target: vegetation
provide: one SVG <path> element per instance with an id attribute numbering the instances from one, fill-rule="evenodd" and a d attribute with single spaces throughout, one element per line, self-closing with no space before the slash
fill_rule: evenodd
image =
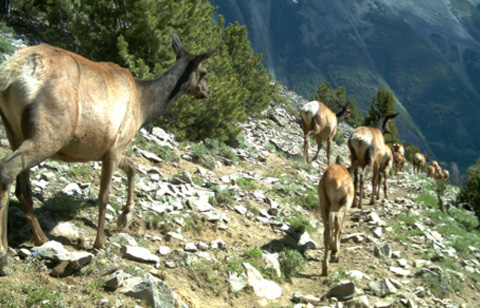
<path id="1" fill-rule="evenodd" d="M 346 104 L 346 92 L 345 87 L 338 87 L 335 89 L 331 88 L 331 84 L 328 82 L 326 83 L 320 83 L 314 95 L 310 100 L 315 100 L 319 101 L 323 103 L 334 112 L 339 109 L 336 103 L 337 98 L 341 104 Z M 357 101 L 353 98 L 347 99 L 351 102 L 350 107 L 350 114 L 348 119 L 346 119 L 346 122 L 353 126 L 358 126 L 363 122 L 363 117 L 360 112 L 357 108 Z"/>
<path id="2" fill-rule="evenodd" d="M 467 169 L 467 173 L 468 177 L 464 184 L 461 188 L 458 196 L 460 202 L 465 202 L 471 205 L 474 210 L 477 214 L 475 215 L 480 216 L 480 158 L 476 160 L 476 164 Z"/>
<path id="3" fill-rule="evenodd" d="M 380 86 L 377 91 L 376 95 L 373 95 L 369 111 L 367 116 L 364 120 L 364 125 L 374 127 L 376 127 L 379 119 L 377 114 L 374 109 L 377 108 L 381 113 L 386 114 L 391 114 L 395 113 L 394 98 L 393 92 Z M 389 122 L 390 128 L 392 132 L 391 136 L 395 137 L 398 133 L 398 130 L 395 125 L 395 120 L 390 120 Z M 387 140 L 390 138 L 386 138 Z"/>
<path id="4" fill-rule="evenodd" d="M 134 76 L 143 79 L 152 79 L 164 72 L 175 62 L 174 51 L 170 48 L 173 31 L 177 31 L 186 49 L 194 53 L 200 53 L 216 47 L 216 55 L 204 65 L 209 71 L 206 80 L 212 93 L 209 98 L 200 102 L 190 97 L 183 97 L 153 124 L 175 131 L 177 137 L 192 140 L 201 140 L 207 138 L 214 138 L 224 141 L 232 140 L 240 131 L 240 127 L 232 123 L 244 122 L 248 116 L 258 116 L 272 100 L 273 91 L 275 86 L 261 63 L 262 56 L 254 54 L 247 37 L 247 28 L 236 23 L 225 26 L 224 18 L 220 15 L 217 23 L 212 17 L 216 9 L 208 0 L 194 1 L 186 0 L 172 1 L 168 0 L 124 1 L 95 0 L 79 1 L 64 0 L 56 1 L 12 0 L 10 4 L 13 11 L 37 22 L 45 31 L 41 33 L 45 42 L 71 50 L 95 61 L 111 61 L 129 69 Z"/>

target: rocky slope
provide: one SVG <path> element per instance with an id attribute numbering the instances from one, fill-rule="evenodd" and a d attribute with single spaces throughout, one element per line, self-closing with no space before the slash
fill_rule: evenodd
<path id="1" fill-rule="evenodd" d="M 310 208 L 316 203 L 315 187 L 326 165 L 323 149 L 319 160 L 310 167 L 300 163 L 301 132 L 292 117 L 279 107 L 270 110 L 268 118 L 263 120 L 252 119 L 243 125 L 242 147 L 233 150 L 236 158 L 207 151 L 204 162 L 210 157 L 215 164 L 210 171 L 194 161 L 200 144 L 176 143 L 173 136 L 158 129 L 140 132 L 128 153 L 138 166 L 135 220 L 128 230 L 117 229 L 115 220 L 125 199 L 126 184 L 124 175 L 116 172 L 107 219 L 108 249 L 99 251 L 91 250 L 96 231 L 97 210 L 95 204 L 98 188 L 100 165 L 96 163 L 70 165 L 48 161 L 33 169 L 32 180 L 37 215 L 52 241 L 40 248 L 32 247 L 30 231 L 14 196 L 9 211 L 9 238 L 12 275 L 1 278 L 0 304 L 10 307 L 37 306 L 60 307 L 309 307 L 471 307 L 478 302 L 480 243 L 477 232 L 466 232 L 464 226 L 476 225 L 472 214 L 462 209 L 450 208 L 451 217 L 436 209 L 432 181 L 422 176 L 413 176 L 409 165 L 404 173 L 389 178 L 389 199 L 363 209 L 350 211 L 342 238 L 342 250 L 340 263 L 331 263 L 329 278 L 320 276 L 323 248 L 322 237 L 323 227 L 315 210 Z M 286 280 L 284 273 L 289 264 L 282 262 L 282 252 L 293 249 L 304 252 L 305 268 Z M 296 232 L 294 221 L 300 218 L 308 220 L 315 227 L 303 235 Z M 347 146 L 341 140 L 333 148 L 333 152 L 348 161 Z M 342 124 L 338 134 L 347 138 L 352 129 Z M 304 100 L 290 92 L 283 92 L 293 103 Z M 9 150 L 3 133 L 1 152 L 5 155 Z M 253 258 L 254 251 L 261 251 L 265 262 Z M 448 187 L 446 201 L 454 196 L 455 188 Z"/>
<path id="2" fill-rule="evenodd" d="M 371 100 L 379 85 L 390 88 L 396 96 L 396 110 L 401 113 L 397 121 L 400 137 L 408 143 L 415 143 L 423 151 L 433 153 L 437 160 L 457 163 L 462 171 L 474 163 L 480 150 L 479 129 L 476 120 L 480 115 L 480 70 L 480 11 L 479 0 L 417 1 L 364 0 L 358 1 L 334 0 L 318 1 L 306 0 L 256 1 L 212 0 L 212 4 L 219 5 L 218 13 L 225 16 L 227 23 L 239 22 L 247 26 L 253 50 L 264 55 L 264 65 L 282 84 L 307 97 L 312 97 L 320 82 L 329 82 L 334 86 L 346 86 L 347 95 L 356 99 L 361 110 L 366 114 Z"/>
<path id="3" fill-rule="evenodd" d="M 302 132 L 292 117 L 281 107 L 271 106 L 265 119 L 251 119 L 244 125 L 238 148 L 224 148 L 209 141 L 199 144 L 175 141 L 174 136 L 157 128 L 139 133 L 127 153 L 138 167 L 135 217 L 129 229 L 119 231 L 115 222 L 126 197 L 126 182 L 124 173 L 115 172 L 106 224 L 107 250 L 91 250 L 95 236 L 98 211 L 96 207 L 101 166 L 97 162 L 71 165 L 48 160 L 32 170 L 31 178 L 37 216 L 51 241 L 42 247 L 33 247 L 31 232 L 12 190 L 9 209 L 8 232 L 11 275 L 1 278 L 0 305 L 6 307 L 179 307 L 187 308 L 222 307 L 472 307 L 478 304 L 480 241 L 478 231 L 471 231 L 478 223 L 473 214 L 463 209 L 451 208 L 448 215 L 438 210 L 432 181 L 422 176 L 413 176 L 409 165 L 404 173 L 389 178 L 389 199 L 360 210 L 351 209 L 345 226 L 340 263 L 331 263 L 329 278 L 320 276 L 323 253 L 322 235 L 323 227 L 316 212 L 316 186 L 326 166 L 324 150 L 311 167 L 301 163 Z M 340 155 L 347 164 L 349 155 L 345 142 L 353 128 L 341 124 L 332 156 Z M 293 108 L 306 100 L 290 91 L 281 91 Z M 0 132 L 0 156 L 4 157 L 10 151 L 3 128 Z M 446 203 L 454 197 L 456 189 L 449 186 L 444 198 Z M 306 233 L 300 232 L 299 225 L 308 227 Z M 305 267 L 295 273 L 301 263 Z"/>

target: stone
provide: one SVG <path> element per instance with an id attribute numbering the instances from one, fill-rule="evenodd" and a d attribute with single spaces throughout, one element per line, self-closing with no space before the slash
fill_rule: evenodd
<path id="1" fill-rule="evenodd" d="M 148 307 L 157 308 L 176 308 L 176 302 L 174 293 L 164 282 L 150 274 L 148 274 L 142 277 L 134 277 L 124 280 L 124 286 L 120 289 L 120 293 L 124 294 L 124 295 L 133 297 L 145 302 Z"/>
<path id="2" fill-rule="evenodd" d="M 214 240 L 210 243 L 210 247 L 213 249 L 220 249 L 225 250 L 226 246 L 225 247 L 225 242 L 223 240 L 219 239 L 215 240 Z"/>
<path id="3" fill-rule="evenodd" d="M 135 246 L 131 246 L 125 245 L 127 246 L 123 246 L 121 250 L 124 256 L 125 257 L 129 259 L 141 262 L 152 263 L 157 263 L 161 260 L 160 259 L 159 257 L 153 254 L 147 249 L 142 247 Z"/>
<path id="4" fill-rule="evenodd" d="M 392 253 L 392 249 L 390 245 L 391 244 L 386 244 L 382 246 L 376 245 L 374 248 L 374 253 L 376 257 L 381 258 L 391 258 Z"/>
<path id="5" fill-rule="evenodd" d="M 309 249 L 315 249 L 318 247 L 316 242 L 311 239 L 309 233 L 305 231 L 300 237 L 300 238 L 297 244 L 298 245 L 300 250 L 303 251 L 305 251 Z"/>
<path id="6" fill-rule="evenodd" d="M 404 269 L 396 267 L 390 267 L 389 270 L 397 276 L 404 277 L 410 276 L 412 271 Z"/>
<path id="7" fill-rule="evenodd" d="M 264 297 L 269 300 L 272 300 L 278 298 L 282 295 L 282 289 L 274 282 L 263 278 L 260 272 L 248 263 L 245 262 L 242 264 L 245 269 L 247 278 L 248 285 L 252 288 L 256 295 L 260 297 Z"/>
<path id="8" fill-rule="evenodd" d="M 80 236 L 79 232 L 77 228 L 73 223 L 67 222 L 62 222 L 58 224 L 50 231 L 50 234 L 56 237 L 63 238 L 67 239 L 68 240 L 73 243 L 78 243 L 80 240 Z"/>
<path id="9" fill-rule="evenodd" d="M 279 277 L 280 279 L 281 275 L 281 271 L 280 264 L 278 258 L 278 253 L 270 253 L 265 251 L 263 252 L 262 253 L 262 258 L 264 261 L 266 265 L 265 267 L 268 268 L 272 268 L 275 272 L 278 278 Z"/>
<path id="10" fill-rule="evenodd" d="M 185 251 L 192 252 L 197 252 L 198 250 L 198 249 L 194 243 L 186 243 L 184 249 Z"/>
<path id="11" fill-rule="evenodd" d="M 129 274 L 125 273 L 121 270 L 119 270 L 104 278 L 103 283 L 104 288 L 108 290 L 113 291 L 117 289 L 122 286 L 124 280 L 129 278 L 130 276 Z"/>
<path id="12" fill-rule="evenodd" d="M 31 251 L 32 251 L 32 255 L 51 260 L 53 260 L 54 256 L 61 253 L 68 253 L 68 251 L 64 248 L 62 244 L 56 241 L 49 241 L 41 246 L 37 246 L 32 248 Z"/>
<path id="13" fill-rule="evenodd" d="M 245 206 L 241 205 L 238 205 L 234 207 L 235 211 L 240 214 L 243 215 L 245 215 L 246 214 L 248 210 Z"/>
<path id="14" fill-rule="evenodd" d="M 368 286 L 377 297 L 385 297 L 385 296 L 394 294 L 398 291 L 397 290 L 393 284 L 386 278 L 384 278 L 384 279 L 372 281 L 368 283 Z"/>
<path id="15" fill-rule="evenodd" d="M 115 234 L 109 238 L 110 243 L 118 247 L 125 246 L 138 246 L 137 242 L 136 241 L 133 237 L 126 233 L 118 233 L 116 234 Z"/>
<path id="16" fill-rule="evenodd" d="M 163 256 L 165 256 L 169 254 L 171 250 L 170 251 L 170 247 L 166 246 L 160 246 L 158 250 L 158 253 Z"/>
<path id="17" fill-rule="evenodd" d="M 344 308 L 371 308 L 371 306 L 368 297 L 364 295 L 361 295 L 344 302 L 343 305 Z M 340 306 L 341 305 L 337 306 L 340 307 Z"/>
<path id="18" fill-rule="evenodd" d="M 355 293 L 355 283 L 352 281 L 347 280 L 349 281 L 342 281 L 336 284 L 329 290 L 325 296 L 326 298 L 330 298 L 334 297 L 341 301 L 346 300 L 353 298 L 353 297 Z"/>
<path id="19" fill-rule="evenodd" d="M 69 183 L 62 191 L 62 192 L 70 196 L 75 195 L 81 195 L 82 190 L 81 189 L 79 185 L 75 183 Z"/>
<path id="20" fill-rule="evenodd" d="M 236 273 L 231 273 L 229 276 L 229 280 L 230 288 L 233 293 L 237 293 L 243 290 L 248 284 L 247 278 L 245 273 L 240 274 L 240 275 Z"/>

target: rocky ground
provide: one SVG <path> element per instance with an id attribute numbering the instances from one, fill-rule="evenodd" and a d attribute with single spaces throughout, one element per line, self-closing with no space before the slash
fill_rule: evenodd
<path id="1" fill-rule="evenodd" d="M 389 199 L 349 211 L 342 238 L 340 262 L 330 264 L 329 277 L 320 277 L 323 254 L 323 226 L 315 209 L 317 203 L 316 186 L 326 166 L 325 151 L 321 151 L 318 161 L 309 166 L 301 162 L 302 133 L 294 118 L 281 108 L 272 107 L 265 119 L 253 119 L 242 125 L 243 131 L 237 148 L 225 148 L 208 141 L 201 144 L 175 141 L 174 136 L 159 129 L 139 133 L 126 154 L 137 164 L 135 217 L 130 227 L 123 230 L 116 227 L 116 219 L 126 198 L 126 178 L 120 171 L 115 173 L 106 223 L 107 249 L 98 251 L 92 249 L 98 217 L 96 205 L 101 167 L 99 163 L 69 164 L 47 161 L 32 170 L 32 185 L 36 212 L 50 242 L 41 247 L 34 247 L 31 232 L 16 198 L 11 194 L 8 225 L 9 252 L 11 275 L 0 278 L 0 303 L 2 307 L 209 307 L 477 307 L 480 299 L 478 290 L 480 250 L 479 232 L 472 230 L 478 223 L 472 213 L 462 209 L 450 208 L 448 215 L 438 209 L 434 182 L 422 175 L 412 175 L 410 164 L 403 173 L 389 177 Z M 341 124 L 332 157 L 340 156 L 349 165 L 349 154 L 345 142 L 353 128 Z M 281 92 L 294 106 L 305 99 L 287 91 Z M 2 130 L 0 151 L 2 157 L 10 152 L 5 135 Z M 444 198 L 446 203 L 454 199 L 457 188 L 448 186 Z M 371 187 L 367 184 L 366 193 L 368 198 Z M 316 146 L 311 144 L 311 157 Z M 305 234 L 299 225 L 307 228 Z"/>

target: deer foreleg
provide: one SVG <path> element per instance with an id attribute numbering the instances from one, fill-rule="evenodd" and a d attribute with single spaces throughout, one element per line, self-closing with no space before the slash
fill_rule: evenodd
<path id="1" fill-rule="evenodd" d="M 120 228 L 124 228 L 128 226 L 131 220 L 135 206 L 134 201 L 134 181 L 136 169 L 132 162 L 126 157 L 122 155 L 122 158 L 120 162 L 119 167 L 121 169 L 125 172 L 127 176 L 128 188 L 128 192 L 127 201 L 117 222 L 117 226 Z"/>

